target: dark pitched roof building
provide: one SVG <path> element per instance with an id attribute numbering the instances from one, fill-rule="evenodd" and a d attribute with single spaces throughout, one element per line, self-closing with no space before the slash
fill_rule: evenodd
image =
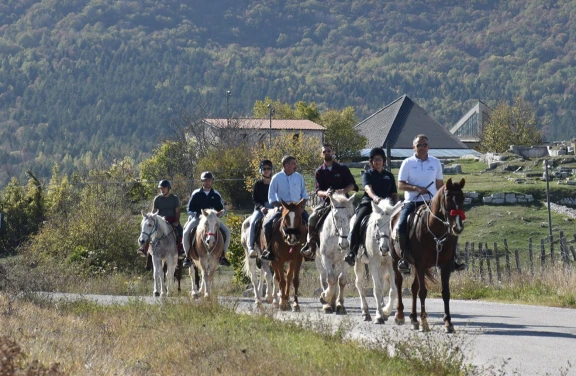
<path id="1" fill-rule="evenodd" d="M 368 139 L 366 149 L 390 146 L 392 153 L 392 157 L 406 157 L 412 154 L 412 141 L 417 134 L 424 134 L 428 137 L 431 147 L 430 154 L 439 157 L 453 157 L 475 153 L 471 149 L 433 118 L 421 107 L 410 99 L 406 94 L 394 101 L 356 125 L 357 131 Z"/>

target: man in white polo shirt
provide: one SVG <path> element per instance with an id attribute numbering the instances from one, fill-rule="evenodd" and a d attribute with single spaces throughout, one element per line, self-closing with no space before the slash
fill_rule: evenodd
<path id="1" fill-rule="evenodd" d="M 407 223 L 408 217 L 412 213 L 421 205 L 426 201 L 430 201 L 436 193 L 438 189 L 444 185 L 443 178 L 442 166 L 439 160 L 432 156 L 428 155 L 429 145 L 427 136 L 420 134 L 414 138 L 413 143 L 414 155 L 404 160 L 401 165 L 398 176 L 398 189 L 404 191 L 405 197 L 404 204 L 398 222 L 397 232 L 398 236 L 397 240 L 402 251 L 401 258 L 398 264 L 399 271 L 403 273 L 410 273 L 410 266 L 414 261 L 411 255 L 408 243 Z M 454 261 L 455 270 L 465 270 L 465 264 L 461 264 Z"/>

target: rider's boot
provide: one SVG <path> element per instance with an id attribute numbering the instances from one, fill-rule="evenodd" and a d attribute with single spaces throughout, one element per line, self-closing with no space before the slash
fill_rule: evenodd
<path id="1" fill-rule="evenodd" d="M 225 254 L 222 254 L 222 255 L 219 260 L 219 265 L 224 266 L 231 266 L 230 262 L 226 259 Z"/>
<path id="2" fill-rule="evenodd" d="M 358 247 L 356 245 L 350 244 L 350 250 L 346 255 L 344 258 L 344 261 L 348 263 L 350 266 L 354 266 L 357 255 L 357 249 Z"/>
<path id="3" fill-rule="evenodd" d="M 190 268 L 192 265 L 192 261 L 189 257 L 189 253 L 192 248 L 194 245 L 195 241 L 195 237 L 191 237 L 191 242 L 189 250 L 185 254 L 183 264 L 183 268 Z"/>
<path id="4" fill-rule="evenodd" d="M 401 258 L 398 263 L 398 270 L 403 274 L 410 274 L 411 270 L 410 264 L 414 262 L 409 249 L 407 240 L 407 236 L 404 234 L 398 234 L 397 241 L 400 247 L 401 251 Z"/>
<path id="5" fill-rule="evenodd" d="M 271 234 L 265 231 L 265 235 L 266 243 L 267 246 L 261 257 L 261 259 L 269 261 L 273 261 L 275 258 L 274 254 L 272 250 L 273 247 L 271 241 Z"/>
<path id="6" fill-rule="evenodd" d="M 177 245 L 178 253 L 178 257 L 179 259 L 183 259 L 185 258 L 185 254 L 182 242 L 181 238 Z"/>
<path id="7" fill-rule="evenodd" d="M 303 247 L 300 252 L 305 258 L 308 261 L 313 261 L 317 250 L 317 244 L 319 244 L 318 232 L 315 226 L 309 226 L 308 231 L 309 234 L 307 243 Z"/>
<path id="8" fill-rule="evenodd" d="M 138 249 L 137 252 L 141 257 L 147 257 L 148 252 L 149 244 L 147 241 L 143 246 Z"/>

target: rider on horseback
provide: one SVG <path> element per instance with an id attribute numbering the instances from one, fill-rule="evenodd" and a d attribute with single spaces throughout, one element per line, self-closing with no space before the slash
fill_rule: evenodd
<path id="1" fill-rule="evenodd" d="M 189 217 L 184 230 L 183 242 L 185 254 L 183 266 L 186 268 L 192 267 L 192 262 L 188 256 L 194 244 L 195 239 L 191 236 L 192 232 L 196 227 L 200 221 L 200 217 L 202 209 L 213 209 L 219 211 L 223 211 L 220 216 L 225 214 L 225 210 L 224 203 L 220 194 L 212 188 L 214 178 L 211 172 L 206 171 L 201 174 L 202 187 L 192 192 L 188 205 L 188 211 Z M 220 228 L 225 234 L 224 252 L 220 259 L 220 265 L 227 266 L 231 265 L 225 257 L 227 251 L 230 243 L 230 232 L 223 222 L 220 222 Z"/>
<path id="2" fill-rule="evenodd" d="M 183 229 L 179 221 L 180 215 L 180 199 L 175 195 L 170 193 L 171 185 L 170 181 L 164 179 L 159 182 L 158 187 L 160 190 L 160 194 L 155 197 L 153 203 L 153 212 L 158 212 L 157 214 L 165 218 L 167 222 L 171 224 L 178 235 L 176 241 L 180 258 L 184 258 L 184 253 L 182 245 Z M 146 242 L 137 252 L 143 257 L 147 256 L 149 246 L 149 242 Z"/>
<path id="3" fill-rule="evenodd" d="M 257 256 L 254 246 L 256 234 L 256 224 L 258 220 L 262 218 L 267 214 L 268 210 L 274 208 L 268 201 L 268 194 L 273 168 L 271 160 L 261 160 L 259 167 L 259 171 L 262 177 L 262 178 L 256 181 L 253 188 L 253 192 L 252 196 L 255 207 L 254 211 L 250 219 L 250 229 L 248 243 L 248 253 L 249 257 L 254 258 Z"/>
<path id="4" fill-rule="evenodd" d="M 275 257 L 273 252 L 271 240 L 273 223 L 282 216 L 282 211 L 279 209 L 282 207 L 281 202 L 298 202 L 303 199 L 307 201 L 309 197 L 305 187 L 305 183 L 303 177 L 296 170 L 297 167 L 296 158 L 292 156 L 284 156 L 282 160 L 283 170 L 274 175 L 271 180 L 269 188 L 268 199 L 269 203 L 275 207 L 275 213 L 268 219 L 264 225 L 266 243 L 267 247 L 261 258 L 265 260 L 273 261 Z M 302 217 L 306 223 L 309 216 L 305 209 L 302 213 Z"/>
<path id="5" fill-rule="evenodd" d="M 410 266 L 414 261 L 411 255 L 408 240 L 408 218 L 411 213 L 415 212 L 418 207 L 424 204 L 424 200 L 429 201 L 444 184 L 442 166 L 438 159 L 428 154 L 429 146 L 428 138 L 423 134 L 418 134 L 413 141 L 413 147 L 415 154 L 402 162 L 399 172 L 398 185 L 401 190 L 405 192 L 405 198 L 398 222 L 397 229 L 397 236 L 396 241 L 399 245 L 401 250 L 401 258 L 398 263 L 398 270 L 402 273 L 406 274 L 410 273 Z M 467 265 L 459 263 L 454 260 L 454 265 L 456 270 L 464 270 Z"/>
<path id="6" fill-rule="evenodd" d="M 333 153 L 333 147 L 329 144 L 323 144 L 322 149 L 322 154 L 324 158 L 324 163 L 315 171 L 316 189 L 317 196 L 323 198 L 322 202 L 314 208 L 313 212 L 310 216 L 308 224 L 308 233 L 307 242 L 301 250 L 301 254 L 310 260 L 313 260 L 319 243 L 317 224 L 320 219 L 330 208 L 329 201 L 331 195 L 335 192 L 348 195 L 347 193 L 354 190 L 358 190 L 355 180 L 350 171 L 349 168 L 336 162 Z"/>
<path id="7" fill-rule="evenodd" d="M 382 200 L 389 197 L 394 205 L 398 200 L 398 196 L 394 177 L 392 173 L 384 169 L 384 164 L 386 160 L 386 154 L 382 148 L 377 147 L 371 150 L 369 156 L 369 163 L 372 168 L 362 174 L 362 182 L 365 188 L 365 192 L 361 202 L 357 209 L 354 225 L 350 232 L 350 250 L 344 259 L 349 265 L 354 266 L 360 244 L 360 231 L 362 224 L 364 218 L 372 213 L 372 207 L 371 202 L 373 201 L 377 204 Z"/>

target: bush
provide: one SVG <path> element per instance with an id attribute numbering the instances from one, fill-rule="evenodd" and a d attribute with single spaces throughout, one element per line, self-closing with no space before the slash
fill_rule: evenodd
<path id="1" fill-rule="evenodd" d="M 230 262 L 234 270 L 234 282 L 241 285 L 244 285 L 250 282 L 249 278 L 243 271 L 243 267 L 245 251 L 241 244 L 241 231 L 244 218 L 240 216 L 231 214 L 226 216 L 226 224 L 231 233 L 231 241 L 227 258 Z"/>

